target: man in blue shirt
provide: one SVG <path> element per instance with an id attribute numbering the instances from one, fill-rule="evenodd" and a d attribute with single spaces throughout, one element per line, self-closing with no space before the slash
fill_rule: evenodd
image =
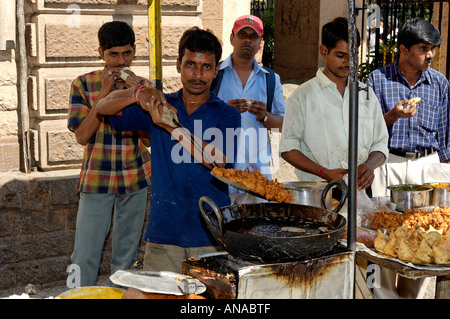
<path id="1" fill-rule="evenodd" d="M 367 81 L 368 85 L 372 86 L 380 102 L 389 134 L 389 144 L 390 154 L 388 163 L 380 167 L 375 173 L 375 179 L 372 188 L 374 196 L 389 196 L 387 186 L 397 184 L 420 184 L 437 181 L 444 182 L 442 173 L 450 168 L 447 164 L 450 160 L 449 137 L 448 127 L 449 123 L 449 84 L 445 76 L 429 67 L 441 42 L 441 37 L 438 29 L 424 19 L 412 18 L 403 24 L 398 34 L 397 42 L 399 53 L 398 60 L 371 73 Z M 383 287 L 374 290 L 374 294 L 379 298 L 421 298 L 428 284 L 429 278 L 415 280 L 400 276 L 396 279 L 396 272 L 382 267 Z M 416 104 L 410 103 L 412 98 L 421 98 L 420 103 Z"/>
<path id="2" fill-rule="evenodd" d="M 261 67 L 256 60 L 255 56 L 261 48 L 261 42 L 263 34 L 263 23 L 257 16 L 247 15 L 238 18 L 235 22 L 230 37 L 230 41 L 233 46 L 233 53 L 221 63 L 220 70 L 223 74 L 217 96 L 237 109 L 241 114 L 242 131 L 238 141 L 238 152 L 234 168 L 242 170 L 249 169 L 260 169 L 262 175 L 271 178 L 271 147 L 267 129 L 281 133 L 285 104 L 279 74 L 274 74 L 274 86 L 266 85 L 269 79 L 266 75 L 273 71 Z M 240 203 L 247 201 L 257 201 L 256 197 L 244 193 L 237 196 L 238 190 L 231 187 L 230 191 L 233 202 Z M 268 112 L 268 98 L 269 94 L 273 94 L 273 101 Z"/>
<path id="3" fill-rule="evenodd" d="M 228 187 L 213 177 L 210 172 L 212 165 L 202 154 L 206 153 L 220 166 L 232 166 L 236 149 L 236 131 L 240 126 L 240 116 L 238 111 L 210 93 L 209 89 L 212 81 L 217 73 L 222 50 L 220 43 L 212 33 L 195 27 L 186 31 L 180 40 L 177 70 L 181 75 L 182 89 L 175 93 L 163 95 L 154 89 L 144 88 L 117 91 L 98 103 L 98 112 L 107 115 L 121 114 L 109 118 L 115 131 L 132 130 L 149 131 L 151 139 L 151 159 L 152 163 L 151 204 L 148 227 L 144 238 L 147 242 L 144 260 L 144 269 L 151 270 L 182 272 L 182 261 L 192 256 L 217 250 L 216 244 L 204 225 L 199 209 L 199 198 L 206 195 L 214 200 L 219 207 L 230 205 Z M 168 109 L 176 113 L 177 122 L 190 131 L 185 136 L 176 125 L 167 121 L 165 115 Z M 193 148 L 192 136 L 203 150 Z M 195 134 L 190 137 L 191 132 Z"/>
<path id="4" fill-rule="evenodd" d="M 448 128 L 449 124 L 449 84 L 445 76 L 430 67 L 438 46 L 441 42 L 440 32 L 430 23 L 422 19 L 414 18 L 405 22 L 398 33 L 398 44 L 399 55 L 397 60 L 371 73 L 368 78 L 367 83 L 372 86 L 380 102 L 389 133 L 389 145 L 390 153 L 389 162 L 378 170 L 372 189 L 374 196 L 388 196 L 387 186 L 398 184 L 419 184 L 436 181 L 445 182 L 437 176 L 431 176 L 430 168 L 441 170 L 450 169 L 446 164 L 438 163 L 448 163 L 450 159 L 449 136 Z M 413 105 L 408 103 L 415 97 L 421 98 L 420 103 Z"/>

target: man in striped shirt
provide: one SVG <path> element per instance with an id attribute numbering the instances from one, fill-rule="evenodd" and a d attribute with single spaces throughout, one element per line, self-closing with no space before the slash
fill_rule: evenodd
<path id="1" fill-rule="evenodd" d="M 435 70 L 429 68 L 436 53 L 436 48 L 441 44 L 441 37 L 439 31 L 432 24 L 425 20 L 416 17 L 405 22 L 398 33 L 398 43 L 399 56 L 396 61 L 381 68 L 371 73 L 367 82 L 374 90 L 380 102 L 389 133 L 389 147 L 390 151 L 389 162 L 378 169 L 372 188 L 374 196 L 389 196 L 387 186 L 397 184 L 419 184 L 436 181 L 442 182 L 443 175 L 431 175 L 432 171 L 444 171 L 450 169 L 447 164 L 450 159 L 449 136 L 448 128 L 449 124 L 449 83 L 445 76 Z M 420 102 L 416 104 L 411 103 L 413 98 L 421 98 Z"/>
<path id="2" fill-rule="evenodd" d="M 115 21 L 104 24 L 98 31 L 99 52 L 106 65 L 103 69 L 91 72 L 77 77 L 71 85 L 68 127 L 75 135 L 77 142 L 85 147 L 78 189 L 80 193 L 80 199 L 77 218 L 74 250 L 70 262 L 80 267 L 80 286 L 90 286 L 96 284 L 105 239 L 110 229 L 111 217 L 114 210 L 111 272 L 132 267 L 136 260 L 139 241 L 141 237 L 147 202 L 147 188 L 150 184 L 150 155 L 146 147 L 151 145 L 147 133 L 126 131 L 118 133 L 114 131 L 108 119 L 97 113 L 97 102 L 114 91 L 134 87 L 140 84 L 150 85 L 149 81 L 136 76 L 133 72 L 123 68 L 131 66 L 136 51 L 134 31 L 127 23 Z"/>

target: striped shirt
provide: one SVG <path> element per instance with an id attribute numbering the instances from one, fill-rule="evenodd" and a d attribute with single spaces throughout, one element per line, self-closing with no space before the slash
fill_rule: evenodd
<path id="1" fill-rule="evenodd" d="M 396 61 L 372 72 L 367 79 L 367 84 L 373 88 L 380 102 L 384 114 L 392 109 L 397 103 L 405 99 L 410 99 L 414 97 L 419 97 L 423 100 L 417 106 L 418 111 L 415 116 L 408 118 L 399 118 L 389 129 L 389 149 L 396 149 L 406 152 L 419 152 L 427 148 L 432 148 L 438 151 L 440 160 L 444 161 L 450 158 L 449 139 L 449 133 L 448 129 L 449 121 L 449 83 L 445 76 L 435 70 L 429 68 L 423 72 L 413 88 L 408 82 L 401 73 L 397 61 Z"/>
<path id="2" fill-rule="evenodd" d="M 84 148 L 84 152 L 78 188 L 79 191 L 89 193 L 117 193 L 122 194 L 134 192 L 150 185 L 151 167 L 149 153 L 136 131 L 117 132 L 113 130 L 108 117 L 104 117 L 96 133 Z M 71 84 L 68 129 L 73 132 L 90 111 L 99 95 L 101 87 L 101 77 L 102 69 L 79 76 Z M 148 81 L 146 85 L 151 86 Z"/>

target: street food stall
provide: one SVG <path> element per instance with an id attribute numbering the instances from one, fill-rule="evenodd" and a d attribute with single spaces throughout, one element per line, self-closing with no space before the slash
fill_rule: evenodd
<path id="1" fill-rule="evenodd" d="M 358 93 L 361 89 L 357 77 L 358 64 L 357 59 L 355 1 L 348 0 L 349 18 L 350 75 L 348 84 L 350 89 L 349 166 L 348 183 L 332 182 L 321 189 L 321 203 L 301 203 L 301 198 L 294 198 L 295 189 L 289 189 L 280 183 L 254 178 L 254 185 L 247 184 L 251 171 L 241 179 L 236 175 L 213 170 L 212 174 L 219 180 L 251 194 L 266 199 L 265 203 L 234 205 L 219 208 L 210 198 L 202 197 L 199 202 L 199 209 L 211 234 L 223 248 L 224 252 L 192 257 L 183 262 L 183 274 L 137 270 L 118 271 L 110 277 L 113 283 L 129 288 L 122 297 L 129 298 L 201 299 L 326 298 L 355 299 L 356 276 L 361 273 L 358 265 L 369 262 L 394 270 L 402 276 L 413 278 L 437 276 L 436 298 L 449 297 L 448 286 L 450 271 L 450 233 L 446 233 L 450 225 L 450 199 L 447 195 L 450 185 L 421 185 L 421 189 L 391 189 L 391 196 L 383 209 L 358 210 L 358 196 L 356 182 L 358 127 Z M 160 50 L 158 25 L 159 9 L 156 5 L 148 7 L 152 28 L 150 32 L 150 48 L 153 53 Z M 161 85 L 161 73 L 157 69 L 161 55 L 153 54 L 151 60 L 151 77 L 158 89 Z M 338 185 L 342 190 L 341 200 L 332 208 L 326 200 L 329 189 Z M 347 199 L 345 217 L 339 212 Z M 363 286 L 370 281 L 363 273 Z"/>

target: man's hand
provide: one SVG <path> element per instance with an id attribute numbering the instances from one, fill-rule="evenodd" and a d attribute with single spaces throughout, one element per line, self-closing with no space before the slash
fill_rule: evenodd
<path id="1" fill-rule="evenodd" d="M 321 176 L 329 182 L 336 180 L 342 180 L 343 182 L 343 178 L 347 173 L 348 175 L 348 169 L 326 169 L 322 172 Z"/>
<path id="2" fill-rule="evenodd" d="M 392 126 L 399 118 L 409 118 L 415 116 L 417 113 L 417 109 L 416 105 L 409 105 L 409 100 L 406 99 L 399 102 L 389 111 L 385 114 L 384 115 L 385 121 L 388 128 Z"/>
<path id="3" fill-rule="evenodd" d="M 266 104 L 260 101 L 252 101 L 251 104 L 248 109 L 249 112 L 255 115 L 255 118 L 259 121 L 263 119 L 267 111 L 267 107 Z"/>
<path id="4" fill-rule="evenodd" d="M 373 182 L 374 178 L 374 171 L 369 165 L 365 164 L 362 164 L 358 166 L 357 171 L 357 184 L 358 190 L 364 190 L 371 186 Z"/>
<path id="5" fill-rule="evenodd" d="M 153 88 L 144 88 L 138 95 L 139 103 L 144 110 L 148 111 L 152 119 L 153 123 L 164 128 L 170 132 L 175 128 L 168 125 L 163 121 L 164 113 L 164 106 L 168 109 L 173 109 L 176 115 L 177 109 L 170 105 L 166 100 L 164 94 L 160 91 Z"/>
<path id="6" fill-rule="evenodd" d="M 232 99 L 234 100 L 230 100 L 226 103 L 234 107 L 241 113 L 246 112 L 248 109 L 249 105 L 251 102 L 249 104 L 249 101 L 245 99 Z"/>
<path id="7" fill-rule="evenodd" d="M 128 88 L 134 87 L 142 83 L 142 78 L 136 75 L 136 74 L 129 70 L 123 70 L 120 72 L 122 72 L 127 74 L 129 75 L 124 77 L 126 77 L 125 82 L 125 86 Z M 122 78 L 123 80 L 123 74 L 121 73 Z"/>
<path id="8" fill-rule="evenodd" d="M 119 69 L 115 68 L 106 68 L 102 71 L 101 78 L 101 85 L 100 98 L 106 96 L 113 90 L 114 84 L 117 78 L 120 76 Z"/>

